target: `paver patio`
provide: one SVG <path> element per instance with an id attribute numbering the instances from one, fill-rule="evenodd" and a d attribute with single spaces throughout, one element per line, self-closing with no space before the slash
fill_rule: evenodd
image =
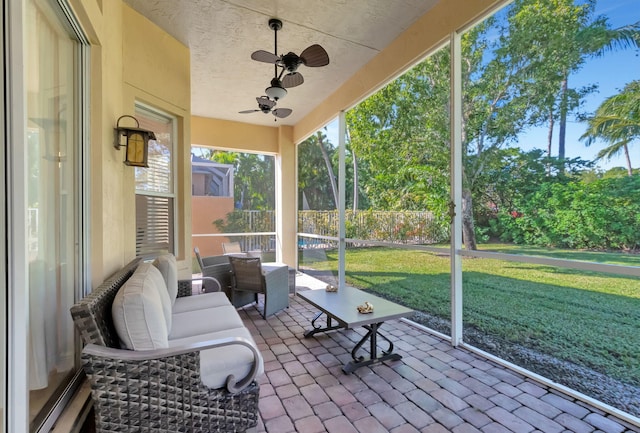
<path id="1" fill-rule="evenodd" d="M 261 349 L 265 364 L 265 373 L 260 379 L 260 418 L 257 426 L 249 432 L 287 433 L 292 432 L 313 433 L 328 432 L 332 433 L 491 432 L 581 432 L 605 432 L 609 433 L 640 432 L 640 428 L 463 349 L 453 347 L 447 342 L 406 321 L 394 320 L 385 323 L 382 328 L 404 359 L 361 368 L 351 375 L 344 374 L 340 368 L 352 358 L 350 352 L 365 330 L 341 330 L 304 339 L 303 334 L 317 310 L 297 298 L 291 298 L 291 307 L 264 320 L 255 305 L 240 310 L 241 316 Z"/>

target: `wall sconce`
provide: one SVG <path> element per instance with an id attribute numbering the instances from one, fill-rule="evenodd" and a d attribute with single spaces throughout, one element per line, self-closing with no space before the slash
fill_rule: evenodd
<path id="1" fill-rule="evenodd" d="M 126 148 L 124 164 L 131 166 L 142 167 L 148 167 L 148 148 L 149 140 L 156 140 L 154 132 L 140 128 L 138 120 L 134 117 L 129 115 L 124 115 L 119 118 L 115 129 L 116 135 L 114 146 L 117 150 L 126 145 Z M 119 124 L 124 117 L 132 118 L 136 123 L 136 127 L 121 127 Z"/>

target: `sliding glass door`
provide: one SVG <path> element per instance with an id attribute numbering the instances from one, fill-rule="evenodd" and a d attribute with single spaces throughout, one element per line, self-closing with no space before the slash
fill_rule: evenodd
<path id="1" fill-rule="evenodd" d="M 38 430 L 51 415 L 63 396 L 78 369 L 73 325 L 69 311 L 82 287 L 81 266 L 82 242 L 81 139 L 81 44 L 58 2 L 30 0 L 26 4 L 25 76 L 26 98 L 26 207 L 26 251 L 28 267 L 28 332 L 27 336 L 29 407 L 30 431 Z"/>

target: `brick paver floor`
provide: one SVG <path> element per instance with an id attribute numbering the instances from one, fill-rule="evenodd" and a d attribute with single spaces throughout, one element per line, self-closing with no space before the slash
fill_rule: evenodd
<path id="1" fill-rule="evenodd" d="M 482 432 L 551 433 L 555 432 L 606 433 L 640 432 L 640 428 L 463 349 L 451 347 L 450 343 L 406 322 L 397 320 L 386 322 L 381 329 L 392 341 L 404 359 L 361 368 L 351 375 L 344 374 L 340 367 L 351 359 L 350 351 L 362 335 L 362 330 L 340 330 L 306 339 L 302 336 L 317 311 L 298 298 L 291 298 L 291 307 L 264 320 L 254 305 L 240 310 L 244 323 L 250 330 L 264 357 L 265 374 L 260 377 L 259 424 L 249 432 L 287 433 L 291 432 L 314 433 L 374 433 L 381 432 L 404 433 L 452 432 L 459 433 Z"/>

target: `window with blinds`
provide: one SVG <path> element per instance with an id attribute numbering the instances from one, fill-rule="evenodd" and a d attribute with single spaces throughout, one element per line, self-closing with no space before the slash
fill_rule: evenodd
<path id="1" fill-rule="evenodd" d="M 175 212 L 174 205 L 175 201 L 174 156 L 175 118 L 140 105 L 136 105 L 136 117 L 140 123 L 140 127 L 154 132 L 157 140 L 149 142 L 148 168 L 135 167 L 136 201 L 136 255 L 146 257 L 152 257 L 162 253 L 170 252 L 175 254 L 174 244 L 175 234 Z"/>

